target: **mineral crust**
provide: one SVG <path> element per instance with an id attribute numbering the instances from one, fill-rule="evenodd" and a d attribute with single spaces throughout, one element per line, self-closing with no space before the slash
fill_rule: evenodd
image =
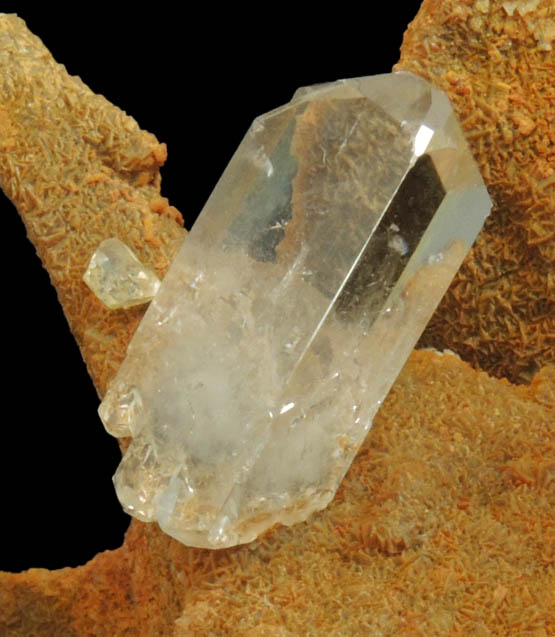
<path id="1" fill-rule="evenodd" d="M 144 521 L 158 521 L 164 531 L 188 545 L 219 548 L 250 541 L 276 522 L 291 524 L 328 505 L 366 434 L 379 407 L 489 213 L 491 202 L 446 96 L 411 73 L 396 73 L 332 83 L 299 90 L 290 103 L 255 120 L 183 245 L 128 348 L 127 357 L 101 405 L 100 413 L 108 431 L 117 436 L 134 436 L 115 476 L 117 494 L 127 512 Z"/>
<path id="2" fill-rule="evenodd" d="M 555 597 L 553 579 L 554 370 L 546 366 L 527 386 L 516 387 L 470 368 L 455 357 L 418 350 L 411 355 L 332 503 L 305 524 L 275 528 L 257 542 L 225 551 L 188 548 L 161 532 L 158 526 L 133 520 L 122 548 L 102 553 L 81 568 L 0 573 L 0 633 L 13 637 L 75 635 L 228 635 L 347 634 L 481 634 L 555 634 Z M 428 328 L 425 344 L 452 348 L 477 368 L 521 382 L 553 359 L 553 287 L 554 221 L 553 141 L 549 139 L 553 100 L 551 55 L 537 46 L 533 30 L 545 27 L 555 11 L 551 0 L 543 0 L 529 13 L 508 15 L 503 1 L 427 0 L 405 36 L 400 67 L 420 74 L 448 92 L 496 206 Z M 150 188 L 120 181 L 123 199 L 110 203 L 112 180 L 77 182 L 78 196 L 62 209 L 62 193 L 52 190 L 53 175 L 61 177 L 71 168 L 86 175 L 97 173 L 92 156 L 82 163 L 73 140 L 88 147 L 91 133 L 83 115 L 102 126 L 118 109 L 93 93 L 54 62 L 43 44 L 14 16 L 0 16 L 0 28 L 6 38 L 0 63 L 6 81 L 1 106 L 0 185 L 17 207 L 53 281 L 95 383 L 101 393 L 117 367 L 142 311 L 105 311 L 81 282 L 82 272 L 103 231 L 119 232 L 133 248 L 146 247 L 140 258 L 163 274 L 185 232 L 158 214 L 148 216 Z M 120 145 L 117 127 L 127 125 L 114 116 L 113 155 L 145 170 L 139 159 L 149 157 L 148 145 Z M 65 145 L 44 170 L 43 154 L 31 165 L 38 129 L 47 132 L 40 142 L 51 151 Z M 56 96 L 69 92 L 75 107 L 58 110 Z M 77 138 L 62 134 L 68 121 L 79 133 Z M 59 247 L 65 221 L 70 248 Z M 31 105 L 23 86 L 31 87 L 36 96 Z M 139 139 L 153 138 L 137 128 Z M 105 209 L 96 205 L 105 196 Z"/>
<path id="3" fill-rule="evenodd" d="M 49 275 L 97 390 L 101 394 L 123 358 L 128 339 L 143 315 L 143 308 L 137 307 L 125 312 L 114 312 L 102 305 L 81 279 L 92 254 L 101 241 L 110 237 L 120 237 L 141 261 L 162 277 L 185 235 L 180 214 L 160 193 L 160 166 L 166 161 L 167 149 L 152 134 L 140 129 L 136 121 L 100 95 L 96 94 L 77 77 L 70 76 L 64 66 L 57 63 L 39 38 L 29 31 L 22 20 L 14 15 L 0 14 L 0 70 L 4 82 L 0 100 L 0 187 L 16 206 L 39 256 Z"/>

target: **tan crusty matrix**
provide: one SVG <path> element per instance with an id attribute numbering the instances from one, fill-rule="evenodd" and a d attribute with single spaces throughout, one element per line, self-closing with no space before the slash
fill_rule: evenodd
<path id="1" fill-rule="evenodd" d="M 485 227 L 426 332 L 437 348 L 447 346 L 483 368 L 514 380 L 525 380 L 541 367 L 528 386 L 515 386 L 473 370 L 455 356 L 414 352 L 378 414 L 374 426 L 331 504 L 307 523 L 273 529 L 253 544 L 220 551 L 187 548 L 152 526 L 134 520 L 121 549 L 102 553 L 83 567 L 53 571 L 34 569 L 18 574 L 0 573 L 0 632 L 7 635 L 178 635 L 413 634 L 555 634 L 553 567 L 554 448 L 553 432 L 554 372 L 546 363 L 553 360 L 553 210 L 552 67 L 551 38 L 554 8 L 548 0 L 521 3 L 480 0 L 426 0 L 405 36 L 400 67 L 426 78 L 449 94 L 495 205 Z M 101 393 L 115 372 L 143 310 L 109 313 L 81 281 L 87 261 L 102 238 L 119 235 L 159 275 L 164 273 L 185 232 L 172 220 L 176 211 L 158 194 L 158 167 L 165 157 L 164 147 L 115 108 L 66 73 L 18 18 L 0 17 L 0 65 L 5 79 L 17 74 L 18 82 L 6 82 L 0 105 L 0 182 L 21 214 L 51 276 L 95 382 Z M 80 135 L 59 137 L 56 125 L 37 135 L 51 113 L 60 127 L 75 126 Z M 102 164 L 91 142 L 98 127 L 106 133 Z M 30 161 L 35 139 L 41 139 L 48 166 Z M 89 209 L 84 191 L 104 203 Z M 65 170 L 74 175 L 75 189 L 62 179 Z M 28 100 L 29 93 L 50 98 L 49 109 L 41 99 Z M 57 160 L 56 144 L 70 146 Z M 6 46 L 14 52 L 7 65 Z M 72 106 L 63 106 L 66 91 Z"/>

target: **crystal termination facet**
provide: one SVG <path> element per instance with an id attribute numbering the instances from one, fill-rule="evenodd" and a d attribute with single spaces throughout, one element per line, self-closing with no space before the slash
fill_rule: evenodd
<path id="1" fill-rule="evenodd" d="M 187 545 L 220 548 L 250 541 L 275 523 L 298 523 L 329 503 L 371 425 L 374 416 L 489 213 L 491 202 L 446 95 L 411 73 L 394 73 L 299 89 L 290 103 L 256 119 L 231 161 L 186 240 L 132 340 L 125 359 L 100 408 L 101 419 L 111 434 L 134 437 L 114 477 L 118 497 L 127 511 L 143 521 L 157 521 L 164 531 Z"/>

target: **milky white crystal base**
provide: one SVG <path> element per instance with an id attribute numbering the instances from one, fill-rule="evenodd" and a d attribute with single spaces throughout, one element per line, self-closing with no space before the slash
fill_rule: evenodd
<path id="1" fill-rule="evenodd" d="M 125 359 L 99 410 L 106 427 L 113 435 L 134 437 L 115 476 L 117 495 L 127 511 L 143 521 L 157 521 L 164 531 L 188 545 L 219 548 L 250 541 L 274 523 L 298 523 L 329 503 L 366 434 L 379 407 L 476 236 L 490 208 L 490 200 L 445 95 L 412 74 L 401 73 L 344 81 L 298 91 L 291 103 L 255 120 L 179 253 L 132 340 Z M 434 214 L 416 234 L 409 214 L 399 213 L 394 223 L 386 213 L 411 170 L 422 155 L 429 155 L 444 190 Z M 356 266 L 379 245 L 379 236 L 389 237 L 374 279 L 355 277 Z"/>

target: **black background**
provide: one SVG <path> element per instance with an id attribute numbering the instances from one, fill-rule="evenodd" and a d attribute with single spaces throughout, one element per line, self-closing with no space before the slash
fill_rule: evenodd
<path id="1" fill-rule="evenodd" d="M 403 32 L 418 10 L 418 0 L 373 8 L 363 14 L 348 5 L 317 9 L 301 18 L 298 9 L 278 3 L 226 14 L 214 5 L 196 6 L 183 16 L 179 11 L 141 11 L 135 3 L 128 13 L 110 8 L 101 11 L 97 5 L 71 12 L 4 6 L 3 12 L 17 12 L 71 74 L 79 75 L 85 83 L 136 118 L 140 126 L 168 145 L 169 159 L 162 171 L 162 194 L 182 211 L 190 226 L 254 117 L 288 101 L 297 87 L 344 78 L 388 72 L 398 58 Z M 51 286 L 13 206 L 2 196 L 0 200 L 4 249 L 0 251 L 3 301 L 4 383 L 0 473 L 2 517 L 0 551 L 0 570 L 17 571 L 32 567 L 56 568 L 83 564 L 100 551 L 120 546 L 129 518 L 121 512 L 110 480 L 120 459 L 117 442 L 105 433 L 96 412 L 99 401 Z"/>

